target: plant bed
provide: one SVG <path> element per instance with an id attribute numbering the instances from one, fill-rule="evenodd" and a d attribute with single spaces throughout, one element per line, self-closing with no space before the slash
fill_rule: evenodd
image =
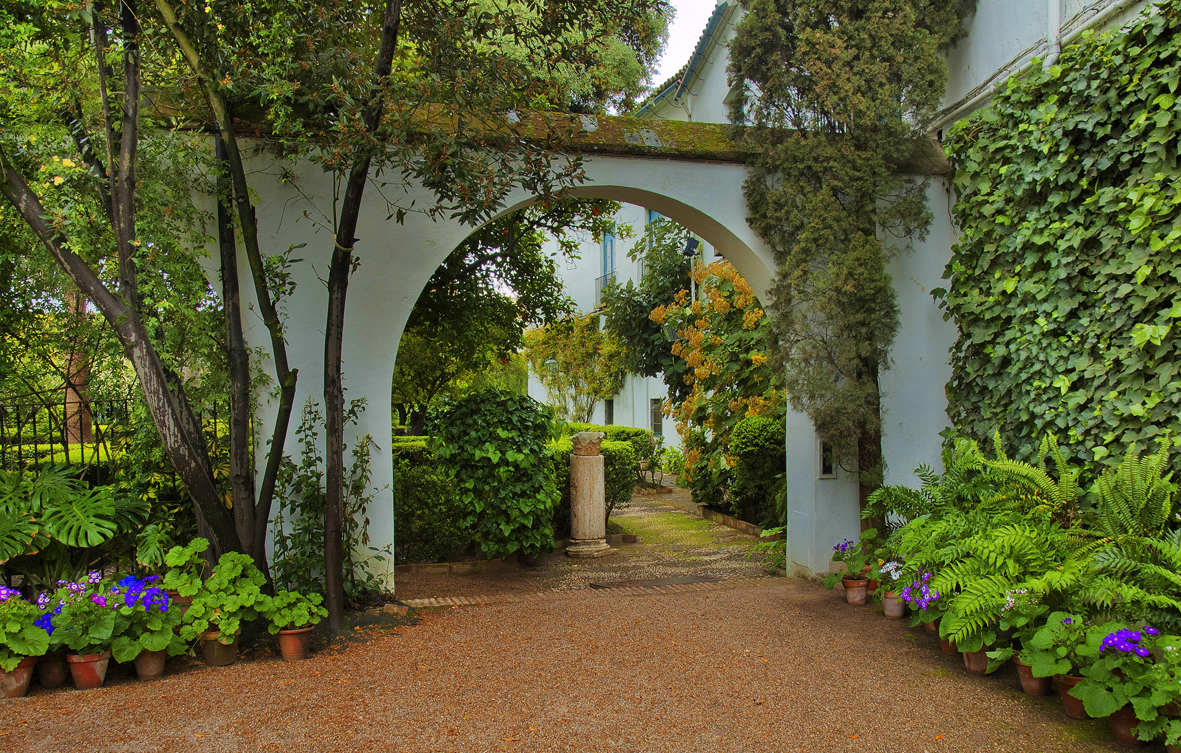
<path id="1" fill-rule="evenodd" d="M 699 514 L 702 518 L 731 528 L 739 531 L 745 534 L 758 537 L 761 536 L 763 529 L 753 524 L 738 519 L 721 511 L 712 508 L 706 505 L 698 505 Z"/>

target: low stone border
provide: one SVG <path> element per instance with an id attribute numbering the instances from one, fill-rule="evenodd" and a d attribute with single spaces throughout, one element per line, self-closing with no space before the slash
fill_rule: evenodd
<path id="1" fill-rule="evenodd" d="M 404 600 L 404 604 L 415 609 L 459 606 L 472 606 L 529 602 L 546 600 L 587 599 L 604 598 L 612 596 L 634 596 L 661 595 L 747 588 L 774 584 L 778 579 L 766 575 L 692 584 L 598 589 L 586 588 L 546 592 L 447 597 L 438 597 Z"/>
<path id="2" fill-rule="evenodd" d="M 395 573 L 406 574 L 420 573 L 427 574 L 452 574 L 456 575 L 495 572 L 519 568 L 518 556 L 514 554 L 506 558 L 499 558 L 495 559 L 437 563 L 405 564 L 395 566 Z"/>
<path id="3" fill-rule="evenodd" d="M 757 536 L 761 536 L 763 530 L 759 527 L 712 509 L 702 504 L 697 505 L 700 516 L 704 519 L 732 528 L 748 535 Z"/>

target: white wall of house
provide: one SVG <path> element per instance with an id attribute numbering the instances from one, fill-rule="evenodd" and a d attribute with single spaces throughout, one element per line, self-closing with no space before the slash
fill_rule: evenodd
<path id="1" fill-rule="evenodd" d="M 646 207 L 625 203 L 614 218 L 619 227 L 631 227 L 632 237 L 613 239 L 614 254 L 604 255 L 604 243 L 586 235 L 581 241 L 577 258 L 567 259 L 560 257 L 557 241 L 550 240 L 545 249 L 558 260 L 559 269 L 567 294 L 574 298 L 579 314 L 589 314 L 597 308 L 597 295 L 603 276 L 614 271 L 616 284 L 626 285 L 629 280 L 638 285 L 640 278 L 640 263 L 627 255 L 642 240 L 650 212 Z M 665 447 L 681 447 L 681 439 L 671 418 L 663 416 L 658 424 L 653 419 L 653 401 L 666 401 L 667 390 L 662 378 L 628 375 L 621 391 L 612 400 L 612 421 L 607 421 L 607 405 L 601 400 L 595 406 L 591 422 L 652 429 L 662 436 Z M 542 402 L 548 402 L 548 395 L 536 375 L 530 373 L 529 395 Z M 701 241 L 697 259 L 707 264 L 722 258 L 711 244 Z"/>
<path id="2" fill-rule="evenodd" d="M 931 179 L 926 193 L 933 218 L 925 240 L 917 240 L 910 251 L 897 254 L 889 265 L 901 314 L 899 331 L 890 355 L 890 368 L 882 373 L 884 424 L 883 449 L 887 465 L 886 483 L 918 485 L 912 470 L 923 463 L 940 470 L 941 430 L 947 426 L 945 386 L 952 375 L 947 355 L 957 336 L 954 324 L 945 320 L 930 292 L 946 283 L 941 279 L 958 234 L 949 213 L 953 198 L 949 179 Z M 1050 2 L 1059 2 L 1062 42 L 1068 42 L 1086 27 L 1116 28 L 1135 17 L 1147 4 L 1144 0 L 978 0 L 976 11 L 964 21 L 968 34 L 948 54 L 949 78 L 943 103 L 945 111 L 937 131 L 987 103 L 990 94 L 1035 57 L 1043 60 L 1049 50 Z M 832 544 L 856 536 L 859 529 L 856 480 L 838 468 L 832 478 L 820 478 L 819 444 L 808 417 L 789 411 L 787 422 L 788 509 L 789 517 L 788 556 L 799 573 L 826 570 Z M 680 82 L 640 113 L 641 117 L 726 123 L 730 118 L 724 101 L 731 90 L 727 78 L 728 47 L 742 13 L 728 0 L 718 1 L 721 26 L 699 40 L 700 62 L 687 71 Z"/>

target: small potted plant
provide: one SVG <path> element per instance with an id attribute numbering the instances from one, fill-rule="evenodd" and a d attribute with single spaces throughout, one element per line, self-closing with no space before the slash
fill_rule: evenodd
<path id="1" fill-rule="evenodd" d="M 1157 694 L 1159 673 L 1155 670 L 1157 662 L 1154 653 L 1160 633 L 1149 625 L 1134 628 L 1109 622 L 1100 628 L 1088 631 L 1088 642 L 1077 650 L 1080 655 L 1091 657 L 1091 662 L 1080 670 L 1084 678 L 1073 688 L 1072 695 L 1082 700 L 1086 713 L 1095 718 L 1107 718 L 1117 742 L 1127 746 L 1139 745 L 1142 740 L 1152 740 L 1158 729 L 1145 729 L 1146 737 L 1137 733 L 1141 714 L 1147 722 L 1157 719 L 1157 707 L 1176 700 L 1177 694 L 1171 687 L 1167 690 L 1172 698 Z M 1177 638 L 1170 635 L 1169 644 L 1176 644 Z"/>
<path id="2" fill-rule="evenodd" d="M 1088 629 L 1082 617 L 1076 614 L 1057 611 L 1048 615 L 1045 624 L 1033 634 L 1022 650 L 1022 658 L 1029 666 L 1034 677 L 1053 677 L 1068 716 L 1078 719 L 1086 719 L 1087 715 L 1082 701 L 1071 693 L 1072 689 L 1085 678 L 1078 672 L 1090 663 L 1085 650 L 1080 654 L 1079 649 L 1086 646 Z"/>
<path id="3" fill-rule="evenodd" d="M 266 582 L 265 577 L 254 564 L 250 556 L 242 553 L 228 552 L 221 556 L 214 571 L 195 594 L 191 605 L 184 616 L 180 634 L 185 641 L 200 640 L 203 659 L 209 666 L 227 666 L 236 660 L 241 621 L 258 619 L 260 611 L 269 610 L 269 599 L 261 590 Z"/>
<path id="4" fill-rule="evenodd" d="M 284 661 L 299 661 L 307 658 L 312 629 L 329 613 L 322 605 L 322 597 L 315 593 L 307 595 L 297 592 L 281 590 L 269 600 L 269 607 L 263 616 L 270 620 L 269 631 L 273 634 L 278 633 L 281 653 Z"/>
<path id="5" fill-rule="evenodd" d="M 1146 689 L 1129 699 L 1139 722 L 1135 731 L 1140 740 L 1154 740 L 1163 737 L 1168 753 L 1177 753 L 1181 748 L 1181 637 L 1174 635 L 1157 635 L 1140 642 L 1146 650 L 1152 642 L 1156 644 L 1150 650 L 1157 662 L 1144 666 L 1141 681 Z"/>
<path id="6" fill-rule="evenodd" d="M 34 624 L 46 631 L 49 637 L 49 645 L 45 654 L 39 658 L 36 667 L 37 680 L 43 688 L 52 689 L 63 686 L 70 677 L 69 665 L 66 659 L 66 650 L 62 640 L 62 634 L 55 635 L 56 629 L 51 619 L 61 612 L 62 604 L 52 593 L 43 592 L 38 596 L 36 604 L 40 615 Z"/>
<path id="7" fill-rule="evenodd" d="M 165 555 L 164 562 L 169 568 L 165 575 L 161 585 L 169 596 L 171 603 L 175 604 L 179 615 L 183 615 L 200 589 L 202 582 L 202 576 L 206 563 L 203 554 L 209 547 L 209 540 L 202 538 L 194 538 L 188 545 L 172 547 Z"/>
<path id="8" fill-rule="evenodd" d="M 900 560 L 892 560 L 879 563 L 878 573 L 882 584 L 882 602 L 885 615 L 889 618 L 900 619 L 905 615 L 905 603 L 902 601 L 897 583 L 902 576 L 904 565 Z"/>
<path id="9" fill-rule="evenodd" d="M 913 612 L 910 624 L 912 627 L 922 625 L 930 632 L 939 634 L 941 619 L 945 612 L 946 603 L 942 598 L 940 592 L 931 589 L 930 584 L 932 572 L 915 573 L 914 579 L 899 592 L 899 598 L 904 604 L 909 605 Z M 948 654 L 957 654 L 957 649 L 953 643 L 940 635 L 942 650 Z"/>
<path id="10" fill-rule="evenodd" d="M 171 600 L 165 590 L 154 584 L 160 580 L 157 575 L 142 579 L 126 575 L 111 590 L 118 621 L 116 629 L 119 636 L 112 641 L 111 650 L 116 661 L 121 663 L 133 661 L 139 680 L 144 681 L 158 679 L 163 673 L 166 654 L 177 655 L 184 652 L 186 647 L 173 628 L 179 623 L 178 609 L 171 607 Z"/>
<path id="11" fill-rule="evenodd" d="M 1029 662 L 1034 650 L 1030 645 L 1033 637 L 1043 624 L 1042 617 L 1049 608 L 1025 589 L 1012 589 L 1006 592 L 1006 603 L 1002 606 L 999 626 L 1001 633 L 1012 632 L 1012 639 L 1009 644 L 987 652 L 991 667 L 996 666 L 1011 658 L 1016 666 L 1023 690 L 1026 694 L 1041 696 L 1047 695 L 1053 690 L 1052 677 L 1035 677 Z"/>
<path id="12" fill-rule="evenodd" d="M 870 556 L 868 551 L 869 545 L 877 535 L 876 529 L 870 529 L 862 533 L 857 543 L 847 539 L 833 547 L 832 562 L 844 562 L 846 569 L 845 573 L 831 573 L 825 578 L 824 587 L 832 589 L 839 581 L 844 588 L 846 599 L 849 604 L 862 605 L 866 603 L 869 579 L 865 575 Z"/>
<path id="13" fill-rule="evenodd" d="M 7 698 L 21 697 L 25 695 L 38 657 L 44 654 L 49 645 L 49 634 L 36 623 L 40 610 L 33 604 L 24 600 L 18 590 L 0 586 L 0 697 Z"/>
<path id="14" fill-rule="evenodd" d="M 84 582 L 61 582 L 54 598 L 57 604 L 49 619 L 54 629 L 54 639 L 69 650 L 66 658 L 76 687 L 81 690 L 102 687 L 111 653 L 110 646 L 116 636 L 116 615 L 114 607 L 115 596 L 111 594 L 100 573 L 92 572 Z"/>

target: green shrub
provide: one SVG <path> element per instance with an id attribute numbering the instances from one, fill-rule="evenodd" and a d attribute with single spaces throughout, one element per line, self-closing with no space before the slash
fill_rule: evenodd
<path id="1" fill-rule="evenodd" d="M 464 509 L 450 477 L 434 464 L 434 457 L 424 446 L 421 454 L 430 456 L 429 462 L 415 462 L 416 453 L 395 454 L 394 477 L 395 541 L 394 551 L 398 562 L 429 562 L 444 561 L 465 550 L 471 541 L 471 534 L 464 526 Z"/>
<path id="2" fill-rule="evenodd" d="M 685 460 L 685 471 L 677 479 L 679 485 L 689 489 L 694 503 L 715 507 L 722 507 L 732 474 L 721 453 L 710 452 L 712 442 L 703 430 L 692 428 L 683 436 L 683 445 Z"/>
<path id="3" fill-rule="evenodd" d="M 605 433 L 605 440 L 616 442 L 630 442 L 635 450 L 636 458 L 635 472 L 637 481 L 643 481 L 642 469 L 654 469 L 658 466 L 657 443 L 656 438 L 650 430 L 642 428 L 611 425 L 598 425 L 586 423 L 566 423 L 565 430 L 570 434 L 586 431 Z"/>
<path id="4" fill-rule="evenodd" d="M 771 527 L 783 522 L 785 514 L 785 474 L 786 470 L 785 429 L 783 422 L 764 416 L 745 418 L 737 423 L 731 433 L 729 450 L 736 459 L 733 470 L 733 481 L 730 488 L 730 507 L 740 519 L 756 523 L 764 527 Z"/>
<path id="5" fill-rule="evenodd" d="M 434 422 L 435 435 L 431 445 L 441 465 L 450 475 L 464 514 L 462 525 L 489 558 L 503 557 L 518 552 L 527 557 L 536 557 L 551 551 L 553 546 L 552 516 L 560 497 L 555 484 L 550 450 L 546 446 L 552 414 L 549 410 L 530 397 L 491 389 L 473 393 L 457 402 Z"/>
<path id="6" fill-rule="evenodd" d="M 557 489 L 560 494 L 559 502 L 555 508 L 552 522 L 555 538 L 568 538 L 570 534 L 571 515 L 570 494 L 570 457 L 573 451 L 572 443 L 569 437 L 561 437 L 547 445 L 551 452 L 551 463 Z"/>
<path id="7" fill-rule="evenodd" d="M 616 508 L 622 508 L 628 505 L 633 495 L 639 470 L 639 460 L 632 442 L 605 440 L 601 446 L 601 453 L 605 459 L 605 492 L 606 512 L 608 519 Z"/>
<path id="8" fill-rule="evenodd" d="M 684 455 L 678 447 L 668 447 L 663 450 L 662 457 L 662 467 L 664 472 L 679 477 L 684 473 L 685 467 L 685 460 Z"/>

